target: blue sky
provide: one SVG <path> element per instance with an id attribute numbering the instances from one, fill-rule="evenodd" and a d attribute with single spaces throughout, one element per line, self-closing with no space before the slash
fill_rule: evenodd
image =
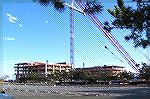
<path id="1" fill-rule="evenodd" d="M 69 17 L 69 10 L 67 9 L 62 13 L 57 12 L 54 8 L 49 6 L 48 7 L 44 7 L 35 3 L 3 3 L 3 35 L 2 39 L 3 43 L 2 47 L 3 51 L 3 75 L 9 75 L 12 79 L 14 72 L 14 64 L 20 62 L 27 62 L 42 61 L 42 62 L 47 60 L 51 63 L 64 62 L 64 61 L 69 62 L 70 55 L 69 32 L 70 31 L 69 24 L 70 26 Z M 75 11 L 75 17 L 74 22 L 75 30 L 74 28 L 75 36 L 74 40 L 75 42 L 75 67 L 82 67 L 84 61 L 86 67 L 106 65 L 118 65 L 126 67 L 127 70 L 133 71 L 127 63 L 109 42 L 96 27 L 87 17 Z M 112 33 L 115 37 L 125 49 L 137 63 L 147 62 L 146 58 L 140 54 L 147 54 L 147 50 L 140 48 L 134 49 L 132 42 L 127 42 L 123 39 L 125 35 L 130 32 L 126 30 L 113 30 Z M 103 15 L 99 14 L 97 16 L 102 22 L 108 20 L 113 19 L 104 9 Z M 105 3 L 104 5 L 105 9 L 112 8 L 112 10 L 115 3 Z M 122 62 L 120 61 L 107 50 L 103 46 L 107 46 L 116 56 L 124 61 Z M 135 5 L 132 3 L 133 7 Z"/>

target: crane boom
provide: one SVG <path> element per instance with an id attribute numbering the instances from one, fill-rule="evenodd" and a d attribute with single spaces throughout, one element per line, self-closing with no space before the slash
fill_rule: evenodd
<path id="1" fill-rule="evenodd" d="M 103 29 L 104 24 L 103 26 L 102 22 L 99 21 L 97 17 L 93 14 L 87 14 L 90 19 L 97 27 L 109 41 L 121 55 L 127 62 L 135 71 L 139 72 L 139 68 L 138 70 L 139 66 L 140 65 L 136 63 L 127 52 L 115 38 L 111 33 Z M 78 6 L 83 10 L 84 10 L 84 5 L 80 3 L 77 3 Z"/>

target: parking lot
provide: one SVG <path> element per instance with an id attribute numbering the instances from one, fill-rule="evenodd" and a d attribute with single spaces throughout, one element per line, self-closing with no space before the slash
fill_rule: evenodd
<path id="1" fill-rule="evenodd" d="M 52 86 L 30 85 L 14 85 L 6 84 L 0 87 L 16 99 L 131 99 L 135 98 L 136 99 L 150 99 L 150 88 L 148 87 L 134 87 L 129 86 L 123 87 L 114 87 L 110 86 L 100 87 L 96 87 L 78 86 Z"/>

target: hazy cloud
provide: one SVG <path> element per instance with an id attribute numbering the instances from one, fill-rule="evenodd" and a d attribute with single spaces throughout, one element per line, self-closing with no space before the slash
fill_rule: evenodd
<path id="1" fill-rule="evenodd" d="M 6 16 L 8 16 L 8 19 L 10 23 L 20 23 L 18 24 L 20 28 L 21 27 L 22 29 L 23 25 L 22 26 L 21 22 L 18 18 L 14 16 L 9 13 L 6 13 Z"/>
<path id="2" fill-rule="evenodd" d="M 4 40 L 13 41 L 16 39 L 12 37 L 4 37 Z"/>
<path id="3" fill-rule="evenodd" d="M 17 17 L 13 16 L 9 13 L 5 14 L 8 16 L 8 19 L 10 23 L 16 23 L 17 20 L 18 22 Z"/>

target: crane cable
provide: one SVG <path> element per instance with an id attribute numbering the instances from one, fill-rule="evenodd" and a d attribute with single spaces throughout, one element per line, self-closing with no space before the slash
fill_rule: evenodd
<path id="1" fill-rule="evenodd" d="M 124 49 L 122 52 L 122 48 L 119 48 L 121 47 L 116 44 L 120 44 L 115 40 L 114 41 L 114 37 L 111 36 L 113 35 L 109 35 L 111 34 L 107 32 L 109 31 L 104 31 L 102 27 L 103 25 L 103 24 L 99 22 L 99 20 L 93 15 L 89 14 L 90 17 L 94 24 L 95 23 L 96 24 L 99 30 L 103 32 L 105 37 L 107 37 L 110 42 L 116 49 L 128 62 L 134 69 L 136 69 L 132 64 L 133 61 L 130 61 L 126 55 L 126 53 L 124 53 Z M 99 26 L 99 24 L 100 24 L 100 25 Z"/>
<path id="2" fill-rule="evenodd" d="M 99 39 L 99 35 L 97 34 L 96 33 L 97 32 L 92 32 L 94 33 L 95 33 L 95 34 L 98 39 L 98 40 L 102 45 L 103 43 L 104 48 L 110 52 L 113 56 L 117 58 L 117 59 L 125 64 L 123 61 L 124 60 L 122 60 L 109 49 L 103 41 Z M 94 29 L 91 25 L 90 23 L 89 26 L 89 27 L 93 29 L 90 30 L 94 30 Z M 88 22 L 90 21 L 88 20 L 87 20 Z"/>
<path id="3" fill-rule="evenodd" d="M 95 23 L 95 22 L 96 21 L 90 20 L 94 22 L 98 28 L 99 30 L 99 24 Z M 110 39 L 109 36 L 105 35 L 104 36 L 109 39 Z M 123 53 L 119 50 L 117 49 L 121 54 L 122 55 Z M 105 33 L 104 29 L 103 31 L 102 29 L 101 31 Z M 125 59 L 126 57 L 123 56 Z M 101 26 L 103 25 L 101 24 L 100 24 Z M 117 47 L 116 45 L 115 49 Z M 83 10 L 83 7 L 82 8 Z M 111 41 L 111 43 L 112 43 L 112 42 Z M 114 45 L 114 44 L 113 43 L 113 45 Z"/>
<path id="4" fill-rule="evenodd" d="M 119 43 L 113 36 L 111 33 L 106 33 L 109 34 L 110 34 L 110 35 L 112 39 L 113 41 L 114 39 L 114 43 L 116 43 L 119 48 L 120 46 L 120 49 L 124 52 L 128 59 L 129 58 L 131 61 L 131 63 L 132 61 L 135 66 L 138 65 L 136 63 L 130 56 Z M 102 23 L 97 19 L 98 18 L 93 15 L 94 17 L 97 21 L 98 23 L 99 21 L 99 25 L 100 23 L 102 27 L 103 25 L 103 23 Z M 108 32 L 107 30 L 106 32 Z"/>
<path id="5" fill-rule="evenodd" d="M 104 33 L 104 36 L 108 38 L 110 42 L 116 49 L 124 58 L 128 63 L 131 67 L 137 71 L 138 71 L 137 66 L 138 66 L 135 62 L 130 56 L 123 48 L 119 43 L 108 31 L 104 31 L 102 27 L 104 25 L 96 18 L 98 17 L 96 17 L 92 14 L 88 14 L 88 15 L 93 23 L 98 27 L 98 29 Z M 83 4 L 82 6 L 79 2 L 78 5 L 82 10 L 84 9 Z"/>
<path id="6" fill-rule="evenodd" d="M 107 37 L 110 42 L 116 49 L 126 60 L 136 71 L 136 67 L 133 66 L 136 64 L 135 62 L 123 48 L 115 38 L 107 31 L 103 30 L 103 26 L 102 28 L 103 24 L 97 19 L 98 18 L 93 15 L 89 14 L 90 17 L 94 24 L 95 23 L 96 24 L 100 31 L 102 31 L 106 37 Z"/>

